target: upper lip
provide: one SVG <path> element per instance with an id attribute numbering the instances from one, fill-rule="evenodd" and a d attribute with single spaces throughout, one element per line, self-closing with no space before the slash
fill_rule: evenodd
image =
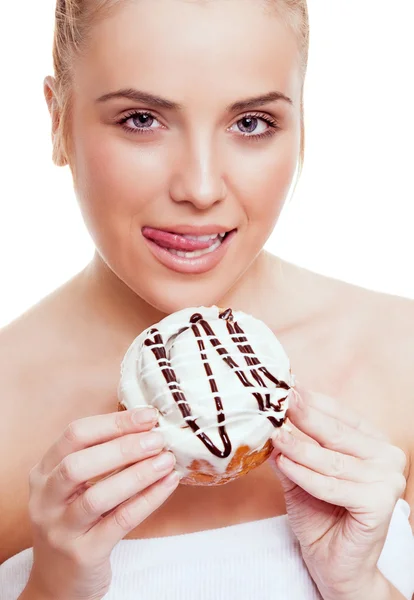
<path id="1" fill-rule="evenodd" d="M 215 224 L 210 224 L 206 225 L 199 226 L 189 225 L 180 225 L 161 227 L 152 227 L 150 228 L 168 232 L 175 234 L 179 234 L 197 236 L 218 234 L 222 234 L 227 233 L 233 230 L 234 228 L 224 226 Z"/>

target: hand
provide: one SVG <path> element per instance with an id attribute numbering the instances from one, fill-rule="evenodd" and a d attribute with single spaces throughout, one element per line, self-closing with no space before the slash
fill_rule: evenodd
<path id="1" fill-rule="evenodd" d="M 156 423 L 157 413 L 154 409 L 140 409 L 84 418 L 70 424 L 62 435 L 30 473 L 30 495 L 29 510 L 33 531 L 34 562 L 27 589 L 31 589 L 34 597 L 57 600 L 98 600 L 108 592 L 111 579 L 110 555 L 114 546 L 164 502 L 178 485 L 179 477 L 173 469 L 176 460 L 170 452 L 161 453 L 164 443 L 161 433 L 151 430 Z"/>
<path id="2" fill-rule="evenodd" d="M 277 430 L 274 439 L 275 451 L 273 455 L 284 491 L 289 521 L 301 547 L 304 561 L 324 600 L 357 600 L 373 597 L 368 590 L 377 589 L 379 574 L 376 566 L 384 544 L 392 514 L 397 500 L 404 492 L 406 481 L 403 474 L 406 463 L 405 453 L 388 442 L 383 435 L 335 400 L 323 395 L 307 392 L 301 388 L 294 393 L 288 413 L 289 419 L 297 429 L 290 433 L 283 429 Z"/>

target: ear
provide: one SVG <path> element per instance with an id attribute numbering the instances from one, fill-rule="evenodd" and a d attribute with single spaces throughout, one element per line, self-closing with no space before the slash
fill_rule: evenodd
<path id="1" fill-rule="evenodd" d="M 51 135 L 54 148 L 54 160 L 59 166 L 63 166 L 67 164 L 67 161 L 62 150 L 62 145 L 61 134 L 59 131 L 59 127 L 61 115 L 60 106 L 57 95 L 55 79 L 48 75 L 44 80 L 43 89 L 45 98 L 52 121 L 52 128 Z"/>
<path id="2" fill-rule="evenodd" d="M 45 99 L 47 103 L 48 109 L 52 119 L 52 138 L 56 134 L 59 124 L 60 118 L 58 101 L 55 90 L 55 81 L 53 77 L 47 76 L 44 80 L 44 86 L 43 88 Z"/>

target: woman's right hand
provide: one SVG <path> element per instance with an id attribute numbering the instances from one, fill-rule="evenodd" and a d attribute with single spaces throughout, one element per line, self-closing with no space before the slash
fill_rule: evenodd
<path id="1" fill-rule="evenodd" d="M 157 418 L 157 411 L 151 408 L 125 411 L 84 418 L 71 423 L 38 464 L 31 470 L 29 512 L 32 525 L 34 561 L 29 581 L 21 597 L 60 600 L 99 600 L 107 593 L 111 580 L 110 554 L 116 544 L 168 499 L 179 483 L 179 476 L 174 470 L 175 458 L 170 452 L 162 452 L 164 444 L 162 434 L 153 429 Z M 88 481 L 97 478 L 93 485 Z"/>

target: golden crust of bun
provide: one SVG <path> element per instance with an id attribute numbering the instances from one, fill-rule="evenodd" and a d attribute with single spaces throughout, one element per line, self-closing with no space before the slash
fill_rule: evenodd
<path id="1" fill-rule="evenodd" d="M 268 459 L 273 450 L 273 446 L 271 440 L 269 440 L 262 449 L 257 451 L 252 451 L 250 447 L 246 445 L 240 446 L 236 451 L 227 469 L 224 473 L 218 473 L 208 461 L 202 460 L 196 460 L 192 462 L 189 468 L 189 473 L 181 480 L 180 484 L 203 486 L 215 486 L 225 484 L 237 478 L 246 474 L 251 470 L 259 466 Z"/>

